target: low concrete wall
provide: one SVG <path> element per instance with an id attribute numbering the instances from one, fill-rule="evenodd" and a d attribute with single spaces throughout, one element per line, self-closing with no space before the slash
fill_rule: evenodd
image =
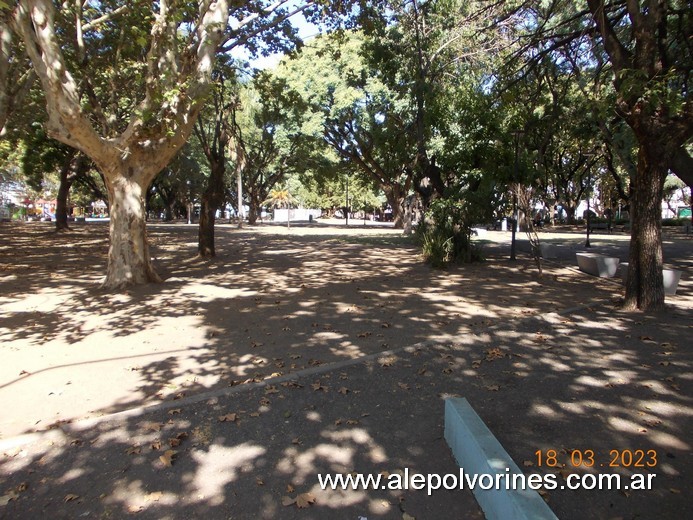
<path id="1" fill-rule="evenodd" d="M 682 275 L 682 270 L 663 269 L 663 279 L 665 295 L 671 296 L 676 294 L 679 283 Z M 628 263 L 624 262 L 619 265 L 620 276 L 624 284 L 627 282 L 628 270 Z"/>
<path id="2" fill-rule="evenodd" d="M 463 472 L 469 475 L 492 475 L 495 481 L 495 475 L 501 475 L 501 483 L 506 475 L 512 482 L 512 475 L 522 475 L 523 473 L 467 401 L 463 398 L 447 398 L 445 402 L 445 438 Z M 507 489 L 503 484 L 499 488 L 482 489 L 478 485 L 472 490 L 487 520 L 558 520 L 555 515 L 537 492 L 531 489 Z"/>

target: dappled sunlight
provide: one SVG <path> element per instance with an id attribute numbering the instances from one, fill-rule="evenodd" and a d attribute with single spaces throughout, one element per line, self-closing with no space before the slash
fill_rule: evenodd
<path id="1" fill-rule="evenodd" d="M 236 446 L 227 447 L 222 444 L 214 444 L 206 451 L 196 451 L 191 455 L 197 465 L 195 474 L 188 484 L 192 500 L 206 502 L 213 506 L 222 505 L 226 499 L 226 486 L 238 480 L 244 474 L 252 474 L 255 467 L 254 462 L 260 457 L 266 453 L 266 449 L 261 446 L 247 442 Z"/>
<path id="2" fill-rule="evenodd" d="M 423 503 L 416 495 L 387 492 L 324 492 L 316 490 L 316 472 L 397 472 L 411 466 L 425 472 L 456 469 L 442 438 L 442 398 L 446 395 L 466 396 L 516 461 L 529 460 L 538 448 L 589 448 L 607 455 L 609 450 L 639 447 L 661 450 L 662 474 L 677 476 L 690 444 L 684 424 L 691 419 L 689 355 L 682 342 L 690 330 L 689 288 L 670 302 L 670 313 L 657 317 L 624 314 L 612 303 L 622 293 L 620 284 L 593 279 L 563 265 L 548 264 L 541 279 L 528 259 L 515 263 L 490 255 L 489 262 L 434 271 L 422 263 L 418 251 L 396 234 L 347 235 L 336 229 L 282 231 L 272 226 L 243 230 L 220 226 L 217 238 L 217 259 L 194 261 L 196 227 L 150 226 L 153 254 L 165 282 L 114 294 L 104 293 L 95 284 L 105 263 L 105 226 L 88 229 L 94 262 L 83 262 L 84 248 L 66 246 L 87 237 L 78 232 L 42 262 L 21 261 L 3 272 L 0 326 L 0 404 L 20 411 L 0 425 L 3 436 L 35 430 L 67 433 L 35 452 L 11 451 L 0 459 L 0 478 L 13 479 L 36 467 L 31 486 L 42 492 L 41 475 L 50 469 L 63 495 L 104 494 L 101 511 L 116 517 L 137 512 L 159 518 L 181 515 L 195 507 L 212 517 L 246 509 L 268 519 L 295 512 L 281 504 L 282 496 L 313 492 L 315 517 L 325 517 L 345 506 L 356 517 L 391 517 Z M 74 420 L 156 403 L 166 406 L 145 420 L 123 418 L 119 424 L 93 422 L 86 428 Z M 392 353 L 330 372 L 329 365 L 388 350 Z M 96 473 L 112 472 L 107 489 L 89 490 Z M 315 375 L 281 383 L 267 380 L 309 370 Z M 218 397 L 192 405 L 179 405 L 210 390 Z M 71 502 L 60 504 L 55 514 L 74 518 Z M 551 495 L 552 503 L 573 504 L 571 496 Z M 171 448 L 175 453 L 170 468 L 160 458 Z M 36 245 L 26 240 L 17 246 L 28 253 Z M 154 478 L 159 486 L 143 487 Z"/>

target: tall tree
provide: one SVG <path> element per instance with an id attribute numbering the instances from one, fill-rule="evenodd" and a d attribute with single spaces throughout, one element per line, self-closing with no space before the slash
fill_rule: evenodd
<path id="1" fill-rule="evenodd" d="M 254 225 L 260 215 L 263 202 L 270 194 L 273 188 L 284 181 L 287 175 L 301 171 L 309 167 L 310 159 L 305 152 L 306 140 L 301 132 L 305 110 L 305 105 L 298 93 L 287 84 L 286 80 L 267 72 L 260 72 L 240 89 L 238 101 L 230 106 L 231 116 L 231 125 L 230 132 L 233 143 L 232 149 L 236 174 L 242 176 L 242 187 L 249 204 L 249 222 Z"/>
<path id="2" fill-rule="evenodd" d="M 616 93 L 613 107 L 621 118 L 632 128 L 638 147 L 637 168 L 632 172 L 630 181 L 631 235 L 628 278 L 624 307 L 628 309 L 655 310 L 664 307 L 664 293 L 662 273 L 661 206 L 664 182 L 669 168 L 684 169 L 691 160 L 685 146 L 693 134 L 693 108 L 689 95 L 693 59 L 690 43 L 692 16 L 689 2 L 674 0 L 631 0 L 615 2 L 589 0 L 585 3 L 572 0 L 555 0 L 541 3 L 524 1 L 513 3 L 517 24 L 524 32 L 522 52 L 526 58 L 524 70 L 529 71 L 546 56 L 560 52 L 567 59 L 572 59 L 584 70 L 610 75 Z"/>
<path id="3" fill-rule="evenodd" d="M 216 51 L 222 40 L 228 14 L 227 1 L 201 2 L 197 14 L 185 5 L 160 1 L 154 11 L 145 11 L 142 3 L 129 4 L 151 25 L 147 52 L 141 52 L 141 63 L 146 67 L 142 83 L 144 92 L 124 127 L 112 124 L 108 117 L 108 107 L 102 107 L 94 96 L 90 96 L 91 107 L 84 107 L 79 79 L 89 72 L 87 33 L 106 31 L 111 24 L 99 23 L 99 17 L 114 18 L 122 8 L 100 12 L 93 6 L 85 11 L 79 1 L 74 13 L 76 25 L 72 33 L 77 50 L 76 60 L 71 62 L 63 51 L 62 31 L 56 25 L 55 4 L 49 0 L 25 0 L 19 2 L 16 12 L 16 23 L 46 96 L 49 135 L 81 151 L 91 158 L 105 177 L 110 199 L 110 245 L 105 286 L 111 288 L 160 280 L 151 263 L 145 225 L 144 196 L 154 178 L 186 141 L 206 96 Z M 194 29 L 181 38 L 185 21 Z M 135 27 L 142 27 L 142 22 L 135 22 Z M 115 62 L 118 48 L 113 48 Z M 92 39 L 104 38 L 101 33 Z"/>
<path id="4" fill-rule="evenodd" d="M 669 169 L 685 144 L 693 134 L 693 105 L 689 97 L 690 73 L 693 68 L 693 55 L 691 51 L 690 40 L 693 15 L 687 2 L 667 1 L 663 0 L 629 1 L 624 4 L 608 4 L 602 0 L 586 0 L 613 72 L 617 94 L 616 109 L 633 130 L 639 145 L 637 170 L 631 181 L 632 192 L 631 207 L 632 227 L 625 301 L 625 307 L 629 309 L 655 310 L 664 307 L 664 292 L 662 272 L 661 204 L 665 179 Z"/>
<path id="5" fill-rule="evenodd" d="M 235 74 L 232 68 L 226 64 L 219 64 L 216 68 L 214 74 L 214 84 L 208 105 L 208 109 L 199 115 L 194 131 L 203 152 L 209 164 L 209 175 L 206 188 L 202 195 L 200 214 L 198 244 L 198 254 L 205 259 L 216 255 L 214 232 L 214 226 L 217 212 L 223 203 L 225 195 L 225 178 L 227 159 L 227 149 L 232 138 L 232 125 L 230 120 L 232 107 L 236 102 L 233 84 L 235 80 Z"/>
<path id="6" fill-rule="evenodd" d="M 336 152 L 343 162 L 353 165 L 378 184 L 392 209 L 396 227 L 403 228 L 404 201 L 412 186 L 413 179 L 411 134 L 405 130 L 410 121 L 402 117 L 407 101 L 399 99 L 396 93 L 384 85 L 367 66 L 362 55 L 363 36 L 350 31 L 338 37 L 316 37 L 295 59 L 283 61 L 276 73 L 287 80 L 290 86 L 299 92 L 310 113 L 303 128 L 305 134 L 322 140 Z"/>
<path id="7" fill-rule="evenodd" d="M 154 3 L 137 0 L 123 5 L 116 1 L 56 3 L 50 0 L 20 0 L 14 11 L 13 23 L 22 39 L 45 94 L 48 114 L 47 130 L 50 136 L 81 151 L 91 158 L 105 177 L 110 199 L 110 244 L 105 286 L 113 288 L 159 280 L 151 262 L 146 234 L 144 208 L 147 189 L 158 173 L 172 158 L 188 139 L 207 95 L 216 54 L 221 45 L 227 50 L 240 45 L 258 45 L 258 36 L 270 35 L 269 49 L 277 41 L 294 34 L 284 29 L 289 14 L 306 8 L 307 3 L 288 10 L 286 1 L 242 3 L 225 0 L 206 0 L 194 3 L 163 0 Z M 128 89 L 122 88 L 124 75 L 129 75 Z"/>

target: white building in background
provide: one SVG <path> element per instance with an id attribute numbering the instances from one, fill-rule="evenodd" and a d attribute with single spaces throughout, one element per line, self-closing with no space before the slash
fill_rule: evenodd
<path id="1" fill-rule="evenodd" d="M 273 210 L 273 222 L 287 222 L 287 220 L 294 221 L 308 221 L 312 219 L 316 219 L 320 217 L 323 212 L 319 209 L 296 208 L 298 209 L 277 208 Z M 288 220 L 287 217 L 287 211 L 288 213 Z"/>

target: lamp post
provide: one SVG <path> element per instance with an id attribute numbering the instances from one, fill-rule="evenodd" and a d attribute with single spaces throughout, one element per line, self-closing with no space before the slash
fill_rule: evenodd
<path id="1" fill-rule="evenodd" d="M 346 179 L 346 198 L 345 213 L 346 225 L 348 228 L 349 222 L 349 178 L 347 174 Z"/>
<path id="2" fill-rule="evenodd" d="M 591 165 L 588 164 L 587 171 L 588 178 L 587 181 L 587 206 L 586 229 L 586 237 L 585 248 L 591 248 L 590 239 L 590 235 L 591 213 L 590 209 L 591 187 Z M 588 162 L 594 154 L 585 154 Z"/>
<path id="3" fill-rule="evenodd" d="M 518 165 L 519 145 L 519 141 L 523 133 L 523 130 L 516 130 L 512 132 L 515 140 L 515 151 L 513 175 L 513 194 L 512 226 L 511 235 L 511 246 L 510 261 L 516 261 L 516 234 L 518 217 L 517 214 L 517 189 Z"/>

